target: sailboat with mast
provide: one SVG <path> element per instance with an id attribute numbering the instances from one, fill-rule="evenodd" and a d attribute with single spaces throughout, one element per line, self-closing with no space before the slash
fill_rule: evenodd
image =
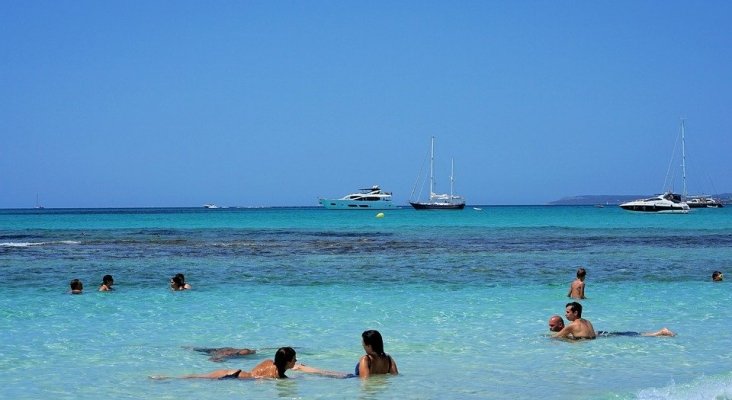
<path id="1" fill-rule="evenodd" d="M 454 179 L 454 160 L 451 160 L 450 193 L 448 194 L 438 194 L 434 192 L 435 188 L 434 177 L 434 145 L 435 137 L 431 136 L 430 161 L 430 193 L 428 201 L 422 202 L 418 200 L 409 202 L 412 207 L 417 210 L 462 210 L 465 206 L 465 201 L 463 197 L 453 193 Z M 414 196 L 414 189 L 412 194 Z"/>
<path id="2" fill-rule="evenodd" d="M 685 143 L 685 124 L 682 118 L 681 124 L 682 166 L 682 173 L 683 191 L 681 195 L 669 190 L 662 194 L 649 198 L 636 200 L 620 204 L 620 207 L 628 211 L 662 213 L 674 213 L 685 214 L 689 212 L 691 206 L 687 203 L 686 166 Z M 672 167 L 669 166 L 669 173 Z M 673 156 L 671 162 L 673 164 Z"/>
<path id="3" fill-rule="evenodd" d="M 682 158 L 683 172 L 683 196 L 682 200 L 691 208 L 720 208 L 724 207 L 723 202 L 710 196 L 702 195 L 696 195 L 690 196 L 688 194 L 686 182 L 685 141 L 685 124 L 682 118 L 681 123 Z"/>

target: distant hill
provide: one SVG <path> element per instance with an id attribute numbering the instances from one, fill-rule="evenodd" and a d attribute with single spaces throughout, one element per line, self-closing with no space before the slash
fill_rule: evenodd
<path id="1" fill-rule="evenodd" d="M 581 195 L 577 196 L 566 197 L 547 203 L 550 205 L 618 205 L 622 203 L 638 199 L 651 197 L 654 195 Z M 732 204 L 732 193 L 713 194 L 712 197 L 719 199 L 726 204 Z"/>

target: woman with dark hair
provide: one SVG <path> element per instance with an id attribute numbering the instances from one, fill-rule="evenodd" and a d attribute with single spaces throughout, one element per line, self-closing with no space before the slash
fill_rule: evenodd
<path id="1" fill-rule="evenodd" d="M 362 344 L 366 354 L 362 356 L 355 368 L 355 375 L 363 378 L 367 378 L 371 375 L 382 374 L 388 374 L 397 375 L 398 371 L 396 363 L 392 357 L 384 352 L 383 338 L 379 332 L 375 330 L 367 330 L 362 333 Z"/>
<path id="2" fill-rule="evenodd" d="M 281 379 L 288 378 L 285 374 L 286 370 L 293 368 L 297 360 L 295 350 L 291 347 L 280 347 L 277 351 L 273 360 L 267 360 L 263 361 L 256 366 L 249 372 L 238 369 L 226 369 L 218 370 L 205 374 L 196 374 L 186 375 L 182 377 L 188 379 L 192 378 L 215 379 L 265 379 L 269 378 L 276 379 Z M 154 379 L 164 379 L 164 377 L 151 377 Z"/>
<path id="3" fill-rule="evenodd" d="M 360 358 L 359 362 L 356 364 L 354 374 L 347 374 L 319 369 L 301 364 L 297 364 L 293 369 L 302 372 L 338 378 L 349 378 L 354 377 L 367 378 L 371 375 L 385 374 L 398 375 L 398 369 L 396 363 L 392 357 L 384 352 L 383 340 L 381 334 L 375 330 L 367 330 L 362 333 L 362 344 L 366 354 Z"/>
<path id="4" fill-rule="evenodd" d="M 184 275 L 181 273 L 177 274 L 171 278 L 170 283 L 171 289 L 174 291 L 179 291 L 191 289 L 191 285 L 187 283 L 186 283 Z"/>
<path id="5" fill-rule="evenodd" d="M 113 290 L 113 286 L 114 282 L 113 277 L 110 275 L 104 275 L 102 282 L 102 283 L 99 288 L 99 291 L 109 291 Z"/>

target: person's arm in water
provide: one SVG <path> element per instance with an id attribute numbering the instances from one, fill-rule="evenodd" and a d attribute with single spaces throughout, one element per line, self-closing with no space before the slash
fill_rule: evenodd
<path id="1" fill-rule="evenodd" d="M 579 328 L 577 324 L 573 323 L 569 324 L 564 326 L 564 328 L 552 335 L 552 338 L 565 339 L 570 339 L 574 340 L 582 337 L 583 336 L 578 334 Z"/>
<path id="2" fill-rule="evenodd" d="M 323 370 L 312 367 L 299 363 L 292 368 L 293 371 L 297 371 L 310 374 L 314 374 L 324 376 L 338 378 L 343 378 L 349 375 L 344 373 L 333 371 Z"/>

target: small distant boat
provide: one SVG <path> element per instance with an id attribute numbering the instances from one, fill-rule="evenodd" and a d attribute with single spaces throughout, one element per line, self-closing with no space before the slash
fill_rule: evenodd
<path id="1" fill-rule="evenodd" d="M 391 192 L 383 192 L 378 185 L 374 185 L 370 188 L 359 189 L 359 192 L 350 194 L 338 199 L 330 199 L 320 198 L 318 203 L 327 209 L 370 210 L 392 209 L 396 208 L 392 200 L 392 196 Z"/>
<path id="2" fill-rule="evenodd" d="M 722 201 L 709 196 L 691 196 L 686 199 L 687 205 L 691 208 L 721 208 L 725 206 Z"/>
<path id="3" fill-rule="evenodd" d="M 203 207 L 207 209 L 216 209 L 221 208 L 215 204 L 204 204 Z"/>
<path id="4" fill-rule="evenodd" d="M 35 209 L 44 209 L 45 207 L 41 205 L 39 201 L 39 197 L 37 193 L 36 198 L 36 202 Z"/>
<path id="5" fill-rule="evenodd" d="M 478 211 L 483 211 L 483 209 L 478 207 L 473 207 L 473 210 Z"/>
<path id="6" fill-rule="evenodd" d="M 428 201 L 424 202 L 416 201 L 411 201 L 409 202 L 412 207 L 417 210 L 462 210 L 465 206 L 465 201 L 463 197 L 458 195 L 453 194 L 454 176 L 454 162 L 451 162 L 450 189 L 450 194 L 438 194 L 434 193 L 434 135 L 431 139 L 430 158 L 430 193 Z"/>
<path id="7" fill-rule="evenodd" d="M 690 208 L 688 204 L 682 201 L 681 196 L 670 192 L 665 193 L 651 198 L 636 200 L 620 204 L 620 207 L 629 211 L 645 212 L 668 213 L 688 213 Z"/>

